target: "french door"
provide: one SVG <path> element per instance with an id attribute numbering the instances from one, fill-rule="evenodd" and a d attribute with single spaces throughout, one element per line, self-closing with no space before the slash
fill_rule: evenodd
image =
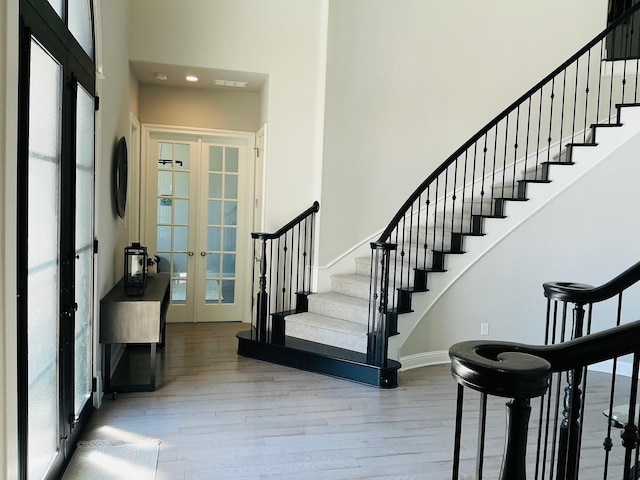
<path id="1" fill-rule="evenodd" d="M 40 479 L 57 478 L 91 412 L 92 383 L 93 253 L 93 237 L 95 77 L 92 57 L 93 51 L 92 2 L 22 0 L 20 6 L 21 34 L 18 187 L 18 261 L 19 449 L 21 479 Z"/>
<path id="2" fill-rule="evenodd" d="M 250 269 L 247 253 L 251 214 L 248 208 L 253 185 L 252 164 L 252 135 L 227 133 L 190 134 L 152 130 L 148 132 L 147 153 L 147 198 L 145 243 L 160 259 L 158 269 L 171 272 L 171 302 L 167 321 L 182 322 L 239 321 L 245 316 L 245 291 Z"/>

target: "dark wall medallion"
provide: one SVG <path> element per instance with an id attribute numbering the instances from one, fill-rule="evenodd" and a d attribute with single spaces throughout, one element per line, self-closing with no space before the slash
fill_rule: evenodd
<path id="1" fill-rule="evenodd" d="M 113 165 L 113 195 L 117 214 L 121 218 L 125 218 L 125 211 L 127 195 L 128 163 L 128 158 L 126 140 L 124 136 L 119 139 L 114 152 Z"/>

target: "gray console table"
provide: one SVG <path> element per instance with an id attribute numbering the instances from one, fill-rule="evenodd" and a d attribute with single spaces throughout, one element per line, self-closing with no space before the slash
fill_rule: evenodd
<path id="1" fill-rule="evenodd" d="M 99 341 L 105 346 L 104 392 L 126 392 L 149 391 L 155 390 L 156 368 L 156 353 L 157 347 L 163 348 L 165 341 L 165 334 L 166 314 L 170 301 L 170 273 L 159 273 L 147 277 L 144 293 L 141 297 L 126 296 L 122 279 L 102 298 L 100 304 L 101 320 Z M 111 373 L 111 344 L 150 344 L 150 367 L 148 384 L 134 384 L 128 383 L 117 385 L 112 384 Z"/>

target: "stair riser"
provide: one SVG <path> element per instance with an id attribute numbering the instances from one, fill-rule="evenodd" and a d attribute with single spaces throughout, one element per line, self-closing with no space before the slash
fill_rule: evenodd
<path id="1" fill-rule="evenodd" d="M 369 299 L 369 283 L 354 283 L 341 280 L 340 278 L 332 277 L 331 282 L 332 287 L 332 291 L 340 294 L 345 295 L 352 296 L 360 299 L 367 300 Z M 368 277 L 370 273 L 366 273 L 366 277 Z"/>
<path id="2" fill-rule="evenodd" d="M 352 305 L 348 305 L 340 304 L 325 300 L 321 296 L 311 295 L 309 299 L 308 311 L 314 313 L 341 319 L 367 325 L 368 321 L 368 304 L 364 307 Z"/>
<path id="3" fill-rule="evenodd" d="M 362 353 L 367 353 L 367 335 L 358 336 L 344 333 L 327 330 L 317 326 L 301 325 L 287 320 L 286 331 L 286 335 L 314 342 L 346 349 Z"/>
<path id="4" fill-rule="evenodd" d="M 390 279 L 402 280 L 402 285 L 407 286 L 412 286 L 414 279 L 414 267 L 411 267 L 405 262 L 404 268 L 400 268 L 400 264 L 396 267 L 391 266 L 389 274 Z M 369 277 L 370 273 L 370 262 L 360 261 L 356 263 L 356 274 Z M 367 288 L 367 299 L 368 297 L 368 286 Z"/>

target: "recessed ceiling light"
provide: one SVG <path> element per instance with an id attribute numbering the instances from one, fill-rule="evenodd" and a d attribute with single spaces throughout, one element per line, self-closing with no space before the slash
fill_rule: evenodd
<path id="1" fill-rule="evenodd" d="M 214 84 L 217 86 L 222 86 L 240 88 L 244 88 L 248 85 L 248 81 L 236 81 L 230 80 L 214 79 Z"/>
<path id="2" fill-rule="evenodd" d="M 168 79 L 168 75 L 165 73 L 159 72 L 155 72 L 154 75 L 156 79 L 161 81 L 165 81 Z"/>
<path id="3" fill-rule="evenodd" d="M 198 81 L 198 77 L 194 75 L 187 75 L 186 78 L 187 81 L 192 82 L 196 82 Z"/>

